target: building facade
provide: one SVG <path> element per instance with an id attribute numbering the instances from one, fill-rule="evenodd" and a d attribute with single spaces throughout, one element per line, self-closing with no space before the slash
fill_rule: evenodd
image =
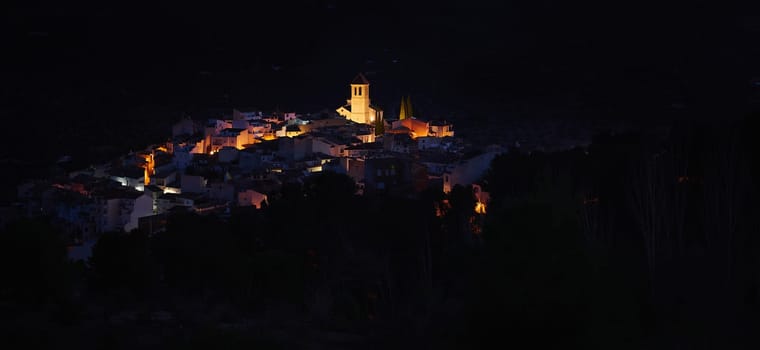
<path id="1" fill-rule="evenodd" d="M 370 95 L 369 82 L 363 74 L 359 73 L 351 82 L 350 87 L 351 98 L 347 100 L 347 104 L 336 109 L 338 114 L 354 122 L 359 123 L 372 125 L 378 119 L 382 119 L 382 109 L 371 104 Z"/>

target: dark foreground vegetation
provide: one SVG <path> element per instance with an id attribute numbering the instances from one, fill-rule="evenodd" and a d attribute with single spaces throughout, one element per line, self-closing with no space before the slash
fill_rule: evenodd
<path id="1" fill-rule="evenodd" d="M 289 184 L 264 209 L 235 210 L 228 219 L 182 213 L 170 217 L 168 231 L 149 236 L 141 232 L 103 234 L 87 263 L 67 261 L 64 242 L 44 219 L 12 223 L 1 232 L 0 328 L 4 342 L 25 347 L 136 348 L 471 348 L 491 344 L 610 349 L 758 348 L 760 254 L 758 191 L 757 120 L 749 119 L 732 125 L 675 125 L 668 135 L 637 133 L 598 136 L 589 148 L 548 154 L 513 151 L 496 158 L 483 186 L 492 195 L 486 214 L 476 214 L 472 188 L 457 187 L 449 195 L 428 189 L 413 199 L 353 196 L 354 184 L 348 177 L 327 173 L 312 176 L 303 184 Z"/>

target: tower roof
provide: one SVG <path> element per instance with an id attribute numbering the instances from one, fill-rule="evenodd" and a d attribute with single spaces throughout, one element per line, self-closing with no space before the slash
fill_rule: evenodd
<path id="1" fill-rule="evenodd" d="M 366 78 L 362 73 L 359 73 L 351 82 L 351 84 L 369 84 L 369 82 Z"/>

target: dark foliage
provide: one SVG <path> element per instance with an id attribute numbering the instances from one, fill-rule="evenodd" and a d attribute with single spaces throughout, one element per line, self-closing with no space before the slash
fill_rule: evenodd
<path id="1" fill-rule="evenodd" d="M 17 302 L 27 307 L 37 307 L 52 302 L 58 302 L 70 296 L 72 286 L 75 282 L 75 266 L 67 261 L 66 248 L 59 232 L 45 219 L 19 221 L 0 231 L 0 244 L 6 251 L 0 255 L 0 274 L 3 280 L 0 290 L 0 300 L 7 302 Z"/>
<path id="2" fill-rule="evenodd" d="M 102 234 L 87 267 L 68 263 L 60 234 L 44 220 L 19 222 L 6 228 L 0 237 L 4 247 L 2 301 L 16 308 L 2 319 L 12 326 L 26 307 L 51 315 L 46 323 L 83 325 L 94 318 L 116 326 L 93 341 L 105 347 L 153 344 L 171 348 L 206 347 L 270 347 L 286 343 L 296 347 L 317 342 L 328 347 L 353 346 L 467 348 L 494 344 L 529 344 L 533 347 L 630 348 L 752 348 L 758 341 L 754 332 L 760 318 L 758 283 L 760 272 L 756 187 L 751 179 L 758 174 L 758 158 L 753 152 L 758 123 L 752 120 L 726 126 L 676 125 L 670 134 L 600 134 L 589 148 L 550 153 L 509 153 L 495 159 L 482 187 L 492 195 L 486 214 L 477 214 L 472 186 L 456 186 L 447 194 L 429 188 L 414 198 L 355 196 L 356 185 L 346 175 L 324 172 L 284 186 L 263 208 L 235 208 L 227 219 L 188 213 L 172 214 L 166 231 L 150 236 L 139 232 Z M 31 338 L 33 327 L 19 323 L 6 331 L 22 341 Z M 164 333 L 143 339 L 130 336 L 155 326 Z M 156 311 L 170 313 L 169 320 L 157 321 Z M 86 288 L 79 276 L 86 267 Z"/>
<path id="3" fill-rule="evenodd" d="M 146 234 L 137 231 L 130 234 L 116 233 L 105 233 L 93 248 L 93 253 L 89 260 L 92 286 L 105 292 L 118 291 L 127 291 L 142 296 L 152 288 L 156 282 L 157 268 L 150 251 L 150 242 Z"/>

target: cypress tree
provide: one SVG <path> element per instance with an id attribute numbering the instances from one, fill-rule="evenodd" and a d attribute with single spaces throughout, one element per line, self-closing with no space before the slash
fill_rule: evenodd
<path id="1" fill-rule="evenodd" d="M 402 95 L 401 100 L 399 115 L 399 120 L 402 120 L 407 118 L 408 117 L 407 110 L 407 106 L 405 98 Z"/>
<path id="2" fill-rule="evenodd" d="M 380 135 L 384 134 L 384 123 L 382 119 L 383 118 L 376 118 L 375 123 L 375 135 Z"/>
<path id="3" fill-rule="evenodd" d="M 406 105 L 406 112 L 408 117 L 410 118 L 414 116 L 413 113 L 412 107 L 411 100 L 410 96 L 407 96 Z"/>

